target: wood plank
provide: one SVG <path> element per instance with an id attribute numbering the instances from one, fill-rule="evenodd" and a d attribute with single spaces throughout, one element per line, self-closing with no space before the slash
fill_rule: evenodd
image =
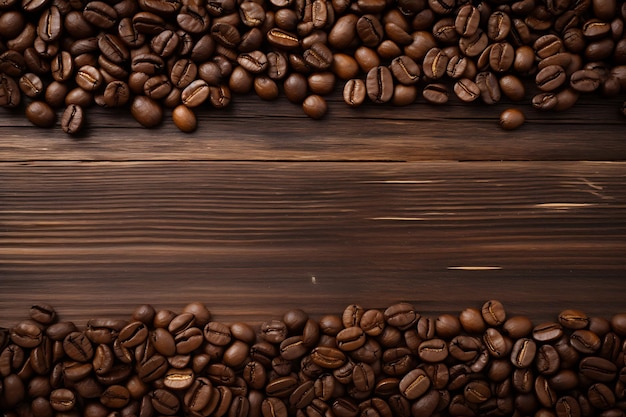
<path id="1" fill-rule="evenodd" d="M 314 315 L 341 312 L 347 303 L 356 302 L 368 307 L 382 307 L 401 300 L 413 302 L 422 313 L 457 312 L 491 298 L 502 299 L 512 313 L 529 314 L 536 320 L 552 319 L 562 308 L 575 307 L 603 316 L 626 310 L 624 273 L 626 269 L 626 163 L 560 162 L 297 163 L 248 162 L 0 163 L 0 326 L 7 326 L 26 316 L 32 301 L 52 302 L 64 318 L 80 321 L 93 316 L 127 317 L 137 303 L 151 302 L 157 307 L 180 310 L 185 303 L 198 299 L 208 304 L 219 320 L 256 322 L 275 317 L 291 306 L 304 308 Z"/>
<path id="2" fill-rule="evenodd" d="M 90 124 L 87 134 L 79 138 L 69 138 L 58 127 L 53 130 L 40 130 L 30 125 L 19 112 L 0 111 L 0 161 L 86 161 L 109 160 L 114 161 L 159 160 L 341 161 L 516 160 L 626 160 L 625 119 L 617 113 L 624 98 L 599 98 L 595 96 L 583 96 L 575 108 L 563 113 L 539 112 L 526 103 L 520 104 L 505 101 L 495 106 L 462 104 L 455 98 L 446 106 L 427 105 L 421 98 L 415 105 L 403 108 L 369 103 L 358 109 L 349 109 L 336 94 L 329 97 L 331 112 L 320 122 L 305 117 L 300 108 L 284 99 L 268 103 L 253 95 L 234 98 L 233 104 L 225 110 L 203 108 L 199 112 L 199 130 L 193 134 L 183 134 L 174 127 L 168 116 L 162 126 L 154 130 L 140 128 L 125 110 L 117 111 L 94 108 L 89 110 Z M 512 105 L 525 111 L 528 121 L 520 130 L 510 132 L 500 129 L 497 124 L 500 112 Z"/>

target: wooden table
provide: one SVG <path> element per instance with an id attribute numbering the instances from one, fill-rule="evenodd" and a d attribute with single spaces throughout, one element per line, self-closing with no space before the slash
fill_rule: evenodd
<path id="1" fill-rule="evenodd" d="M 255 323 L 278 316 L 288 308 L 301 307 L 315 316 L 341 312 L 349 302 L 371 307 L 383 307 L 402 300 L 412 302 L 422 314 L 455 313 L 494 297 L 503 301 L 511 314 L 529 314 L 533 320 L 551 320 L 563 308 L 576 307 L 603 317 L 626 309 L 626 121 L 616 110 L 625 98 L 605 99 L 584 96 L 574 109 L 563 113 L 540 113 L 523 103 L 528 122 L 519 130 L 506 133 L 497 126 L 498 113 L 513 104 L 461 105 L 457 100 L 439 108 L 422 102 L 406 108 L 368 105 L 353 111 L 331 96 L 329 113 L 323 121 L 309 120 L 300 109 L 283 99 L 267 104 L 256 97 L 236 97 L 228 110 L 204 109 L 199 116 L 200 130 L 190 135 L 179 133 L 168 118 L 158 130 L 141 129 L 128 113 L 91 108 L 89 132 L 81 138 L 69 138 L 61 130 L 34 129 L 21 115 L 3 109 L 0 113 L 0 326 L 9 326 L 26 317 L 32 302 L 51 302 L 63 318 L 82 322 L 91 317 L 127 317 L 140 302 L 179 311 L 188 301 L 205 301 L 217 320 Z"/>

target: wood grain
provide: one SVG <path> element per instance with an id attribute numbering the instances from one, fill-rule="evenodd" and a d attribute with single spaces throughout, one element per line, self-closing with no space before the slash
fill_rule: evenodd
<path id="1" fill-rule="evenodd" d="M 367 104 L 357 109 L 349 109 L 336 94 L 329 98 L 330 113 L 321 121 L 314 121 L 305 116 L 301 109 L 283 98 L 273 102 L 265 102 L 253 95 L 235 97 L 231 106 L 224 110 L 204 108 L 198 112 L 199 130 L 193 134 L 183 134 L 175 128 L 168 115 L 162 126 L 154 130 L 141 128 L 130 116 L 127 111 L 95 108 L 89 109 L 89 127 L 86 134 L 79 138 L 69 138 L 60 129 L 44 130 L 33 127 L 20 113 L 0 109 L 0 161 L 141 161 L 146 160 L 195 161 L 413 161 L 450 160 L 454 161 L 581 160 L 626 160 L 626 119 L 617 112 L 625 97 L 605 99 L 584 95 L 573 109 L 560 113 L 536 111 L 528 103 L 529 99 L 520 104 L 504 101 L 498 105 L 462 104 L 454 98 L 445 106 L 427 105 L 421 98 L 415 105 L 400 108 L 384 105 Z M 522 108 L 528 121 L 521 129 L 511 132 L 500 129 L 497 124 L 499 113 L 511 106 Z"/>
<path id="2" fill-rule="evenodd" d="M 65 162 L 0 162 L 0 326 L 8 326 L 25 317 L 32 302 L 43 301 L 56 305 L 62 317 L 80 322 L 94 316 L 128 317 L 137 304 L 148 302 L 158 307 L 179 310 L 188 302 L 198 300 L 207 303 L 217 319 L 228 322 L 243 320 L 253 323 L 278 316 L 288 308 L 301 307 L 316 316 L 342 311 L 346 304 L 356 302 L 368 307 L 382 307 L 401 300 L 410 301 L 423 313 L 457 312 L 491 298 L 501 299 L 513 314 L 529 314 L 535 320 L 552 320 L 561 309 L 574 306 L 604 317 L 626 309 L 624 272 L 626 268 L 626 162 L 356 162 L 166 162 L 72 162 L 85 149 L 63 154 Z M 3 159 L 21 160 L 19 152 L 8 158 L 5 140 Z M 146 159 L 158 151 L 146 147 Z M 63 147 L 81 149 L 82 142 Z"/>

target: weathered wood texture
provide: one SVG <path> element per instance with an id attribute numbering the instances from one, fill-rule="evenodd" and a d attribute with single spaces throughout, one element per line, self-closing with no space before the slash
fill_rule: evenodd
<path id="1" fill-rule="evenodd" d="M 187 301 L 204 300 L 219 320 L 256 322 L 275 317 L 288 308 L 301 307 L 316 315 L 341 312 L 348 303 L 356 302 L 368 307 L 382 307 L 401 300 L 411 301 L 423 313 L 456 312 L 490 298 L 502 299 L 512 313 L 530 314 L 535 320 L 551 319 L 563 308 L 576 307 L 605 316 L 626 309 L 626 162 L 420 162 L 408 163 L 286 162 L 66 162 L 0 162 L 0 326 L 9 325 L 26 316 L 31 302 L 44 301 L 57 306 L 62 317 L 79 321 L 94 316 L 128 317 L 137 303 L 152 302 L 156 307 L 180 310 Z"/>

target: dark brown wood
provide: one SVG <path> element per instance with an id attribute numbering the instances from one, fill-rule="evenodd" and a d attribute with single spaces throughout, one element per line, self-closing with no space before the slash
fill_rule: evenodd
<path id="1" fill-rule="evenodd" d="M 513 314 L 528 314 L 535 320 L 552 320 L 561 309 L 573 306 L 604 317 L 626 309 L 624 275 L 626 268 L 626 162 L 358 162 L 77 162 L 71 160 L 86 149 L 66 152 L 64 162 L 0 162 L 0 326 L 8 326 L 27 316 L 30 304 L 41 300 L 56 305 L 63 318 L 80 322 L 94 316 L 128 317 L 139 302 L 179 310 L 189 301 L 203 300 L 219 320 L 256 322 L 276 317 L 289 308 L 301 307 L 315 315 L 340 312 L 349 303 L 357 302 L 367 307 L 382 307 L 401 300 L 412 301 L 420 312 L 432 315 L 480 306 L 485 299 L 500 298 Z M 85 144 L 64 139 L 64 149 L 78 149 Z M 35 149 L 36 138 L 20 138 Z M 148 157 L 158 152 L 144 144 Z M 340 136 L 334 136 L 335 149 L 339 148 Z M 320 153 L 330 152 L 320 143 Z"/>
<path id="2" fill-rule="evenodd" d="M 67 161 L 203 160 L 342 161 L 517 160 L 626 160 L 626 119 L 617 112 L 624 97 L 601 99 L 596 96 L 583 96 L 574 108 L 563 113 L 541 112 L 533 109 L 527 102 L 517 103 L 505 102 L 492 106 L 482 104 L 468 105 L 455 100 L 444 106 L 427 105 L 421 100 L 409 107 L 396 108 L 392 106 L 369 104 L 357 109 L 348 108 L 336 94 L 330 97 L 330 113 L 321 121 L 314 121 L 305 116 L 300 107 L 292 104 L 283 98 L 274 102 L 265 102 L 254 96 L 235 97 L 232 105 L 224 110 L 205 108 L 199 111 L 199 130 L 193 134 L 183 134 L 176 129 L 168 116 L 160 128 L 152 130 L 141 128 L 126 111 L 93 108 L 88 110 L 90 125 L 86 135 L 76 139 L 70 138 L 59 129 L 43 130 L 33 127 L 21 114 L 0 109 L 0 161 L 37 161 L 44 160 Z M 511 132 L 498 128 L 499 113 L 511 106 L 522 108 L 529 120 L 521 129 Z"/>

